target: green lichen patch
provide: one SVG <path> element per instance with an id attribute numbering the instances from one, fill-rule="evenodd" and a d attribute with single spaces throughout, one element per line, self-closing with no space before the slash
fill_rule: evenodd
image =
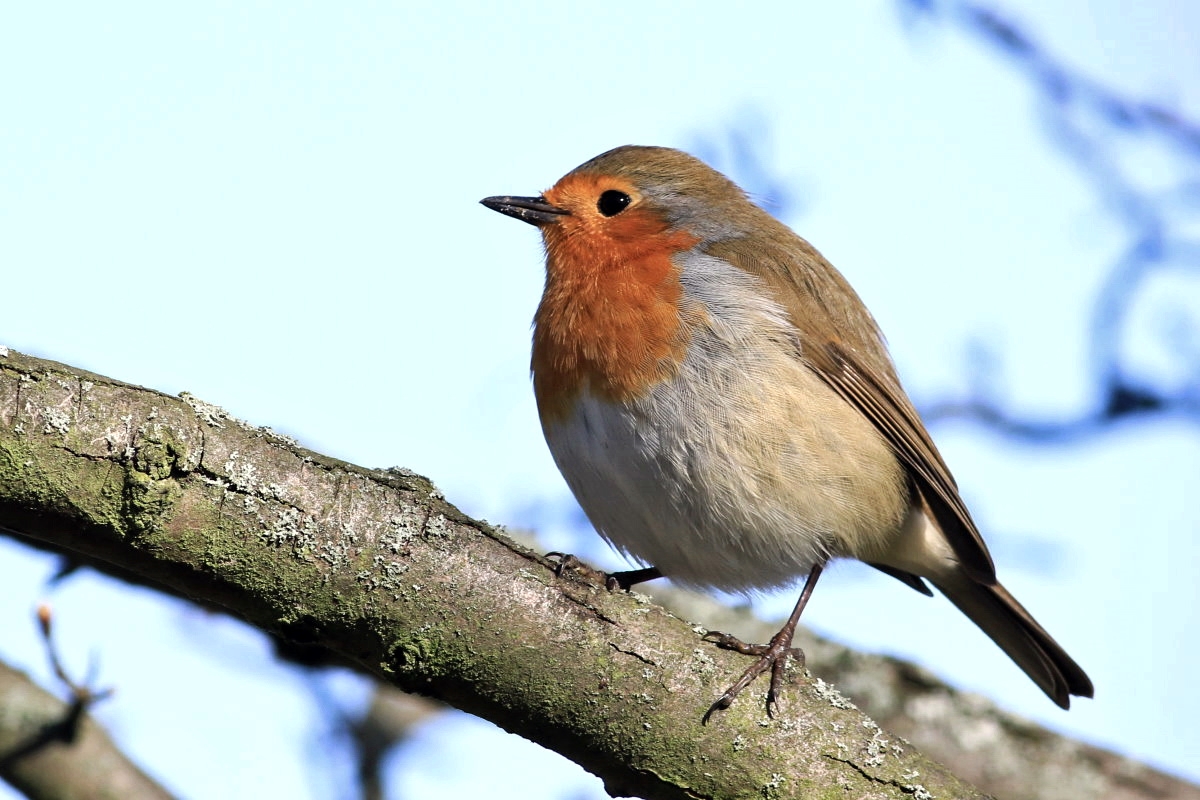
<path id="1" fill-rule="evenodd" d="M 165 426 L 157 426 L 140 438 L 124 463 L 123 514 L 127 531 L 144 534 L 161 526 L 165 517 L 169 516 L 183 492 L 176 477 L 187 472 L 188 449 Z"/>

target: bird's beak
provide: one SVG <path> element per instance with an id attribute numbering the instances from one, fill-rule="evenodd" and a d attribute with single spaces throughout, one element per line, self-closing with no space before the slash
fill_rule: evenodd
<path id="1" fill-rule="evenodd" d="M 543 197 L 492 196 L 479 201 L 485 206 L 500 213 L 510 216 L 539 227 L 557 222 L 560 217 L 570 212 L 547 203 Z"/>

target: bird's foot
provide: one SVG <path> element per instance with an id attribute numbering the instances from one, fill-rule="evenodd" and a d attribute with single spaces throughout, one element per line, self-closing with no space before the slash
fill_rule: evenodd
<path id="1" fill-rule="evenodd" d="M 658 569 L 653 567 L 612 573 L 604 573 L 592 568 L 573 555 L 556 551 L 545 554 L 547 558 L 555 559 L 557 563 L 554 570 L 557 577 L 562 577 L 565 571 L 570 570 L 581 571 L 590 577 L 602 576 L 604 585 L 611 591 L 629 591 L 632 586 L 638 583 L 662 577 Z"/>
<path id="2" fill-rule="evenodd" d="M 791 646 L 794 630 L 787 627 L 780 631 L 765 645 L 747 644 L 729 634 L 711 631 L 704 636 L 705 640 L 713 642 L 719 647 L 759 658 L 747 668 L 737 682 L 732 685 L 710 707 L 701 719 L 705 725 L 716 711 L 729 708 L 736 697 L 760 675 L 770 668 L 771 678 L 766 698 L 766 710 L 769 717 L 773 717 L 789 657 L 794 658 L 802 668 L 806 662 L 802 649 Z"/>
<path id="3" fill-rule="evenodd" d="M 562 577 L 567 570 L 585 570 L 591 572 L 595 572 L 583 562 L 572 554 L 555 551 L 551 551 L 546 553 L 545 557 L 554 562 L 553 570 L 556 577 Z"/>

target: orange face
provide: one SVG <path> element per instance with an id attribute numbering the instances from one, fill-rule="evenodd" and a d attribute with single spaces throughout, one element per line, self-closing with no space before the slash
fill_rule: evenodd
<path id="1" fill-rule="evenodd" d="M 541 226 L 547 253 L 547 285 L 535 319 L 533 362 L 534 384 L 543 423 L 569 413 L 572 401 L 585 389 L 607 401 L 633 400 L 655 383 L 671 376 L 686 347 L 686 329 L 681 320 L 679 270 L 671 258 L 695 245 L 698 238 L 682 230 L 673 230 L 627 179 L 584 172 L 567 175 L 543 196 L 547 202 L 568 212 L 552 224 Z M 620 192 L 630 199 L 616 211 L 600 202 L 606 192 Z"/>

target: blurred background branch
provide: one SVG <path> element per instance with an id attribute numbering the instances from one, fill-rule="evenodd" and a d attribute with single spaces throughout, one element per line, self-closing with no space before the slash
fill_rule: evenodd
<path id="1" fill-rule="evenodd" d="M 107 733 L 87 712 L 97 697 L 71 686 L 71 701 L 64 702 L 38 686 L 24 673 L 0 661 L 0 778 L 32 800 L 83 800 L 87 798 L 119 798 L 130 800 L 168 800 L 173 796 L 129 759 Z"/>
<path id="2" fill-rule="evenodd" d="M 926 402 L 922 412 L 930 424 L 959 418 L 975 421 L 1005 436 L 1032 442 L 1066 444 L 1099 434 L 1124 420 L 1170 417 L 1200 424 L 1200 312 L 1193 299 L 1170 292 L 1174 277 L 1200 273 L 1200 240 L 1193 234 L 1200 229 L 1200 125 L 1166 104 L 1127 95 L 1070 67 L 1062 56 L 1041 46 L 1033 35 L 1001 10 L 980 3 L 927 0 L 898 0 L 910 30 L 922 24 L 952 24 L 1010 63 L 1036 92 L 1048 141 L 1090 182 L 1107 215 L 1126 233 L 1126 244 L 1107 269 L 1107 276 L 1094 300 L 1089 332 L 1093 406 L 1068 419 L 1045 419 L 1008 408 L 996 389 L 1004 380 L 1002 358 L 993 348 L 975 344 L 970 362 L 973 387 L 968 397 Z M 1160 358 L 1152 372 L 1134 363 L 1129 351 L 1134 338 L 1150 339 Z M 1158 163 L 1147 179 L 1147 161 Z"/>

